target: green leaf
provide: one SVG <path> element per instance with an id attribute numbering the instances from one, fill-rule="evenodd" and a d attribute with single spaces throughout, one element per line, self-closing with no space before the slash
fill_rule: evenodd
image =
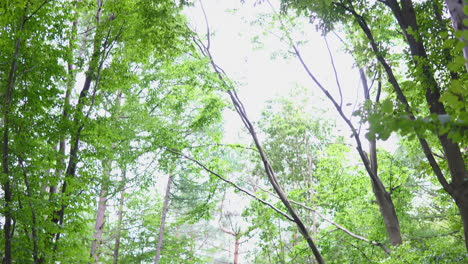
<path id="1" fill-rule="evenodd" d="M 381 105 L 382 109 L 383 112 L 387 114 L 391 114 L 393 111 L 393 104 L 391 100 L 389 99 L 385 99 L 382 103 Z"/>

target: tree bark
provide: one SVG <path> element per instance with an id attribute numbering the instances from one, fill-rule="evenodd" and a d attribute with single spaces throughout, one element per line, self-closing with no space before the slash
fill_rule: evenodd
<path id="1" fill-rule="evenodd" d="M 161 251 L 163 242 L 165 226 L 166 222 L 166 218 L 169 207 L 170 197 L 170 190 L 174 175 L 170 175 L 168 178 L 166 190 L 161 218 L 160 229 L 159 228 L 158 242 L 156 248 L 156 253 L 154 261 L 154 264 L 159 264 L 160 259 L 161 255 Z"/>
<path id="2" fill-rule="evenodd" d="M 369 147 L 369 162 L 370 168 L 373 174 L 379 181 L 371 181 L 374 194 L 378 203 L 391 244 L 394 246 L 398 245 L 402 243 L 401 233 L 400 229 L 399 222 L 393 202 L 390 195 L 391 194 L 386 191 L 385 187 L 378 176 L 378 164 L 376 148 L 377 144 L 376 139 L 368 139 Z M 363 70 L 359 69 L 365 100 L 370 100 L 370 93 L 367 81 L 367 79 Z"/>
<path id="3" fill-rule="evenodd" d="M 94 261 L 94 263 L 98 263 L 99 259 L 99 249 L 102 242 L 102 238 L 103 230 L 105 222 L 105 216 L 107 205 L 108 182 L 110 177 L 111 163 L 110 161 L 105 161 L 103 165 L 104 169 L 104 173 L 101 184 L 101 189 L 98 204 L 98 208 L 96 214 L 96 220 L 94 230 L 95 232 L 93 237 L 93 241 L 91 247 L 91 252 L 90 254 Z"/>
<path id="4" fill-rule="evenodd" d="M 468 16 L 464 13 L 463 9 L 467 4 L 465 0 L 445 0 L 446 5 L 449 11 L 451 16 L 452 24 L 455 30 L 463 32 L 467 30 L 468 28 L 463 22 L 463 20 L 468 19 Z M 465 45 L 463 49 L 463 53 L 465 60 L 465 67 L 468 72 L 468 40 L 462 37 L 459 40 L 465 43 Z"/>

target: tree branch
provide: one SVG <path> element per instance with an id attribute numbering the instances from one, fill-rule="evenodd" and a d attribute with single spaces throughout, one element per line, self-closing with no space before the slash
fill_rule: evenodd
<path id="1" fill-rule="evenodd" d="M 254 194 L 241 187 L 232 181 L 213 171 L 197 160 L 193 158 L 183 154 L 178 151 L 165 147 L 161 147 L 171 153 L 190 161 L 196 164 L 203 169 L 211 174 L 215 176 L 224 182 L 232 186 L 236 189 L 242 192 L 263 204 L 269 207 L 290 221 L 294 221 L 294 219 L 292 218 L 287 214 L 276 207 L 270 203 L 258 197 Z"/>

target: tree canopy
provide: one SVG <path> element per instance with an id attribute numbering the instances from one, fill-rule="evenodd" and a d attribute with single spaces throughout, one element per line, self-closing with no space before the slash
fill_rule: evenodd
<path id="1" fill-rule="evenodd" d="M 461 1 L 441 1 L 384 0 L 376 1 L 322 0 L 242 1 L 241 9 L 263 9 L 258 16 L 248 17 L 248 26 L 252 31 L 252 50 L 272 45 L 282 49 L 273 55 L 296 65 L 310 81 L 308 85 L 296 85 L 287 96 L 280 96 L 265 103 L 258 118 L 251 119 L 246 97 L 242 83 L 219 63 L 219 57 L 230 52 L 229 47 L 214 51 L 217 33 L 210 21 L 210 1 L 136 0 L 8 0 L 0 2 L 0 101 L 1 164 L 0 255 L 3 263 L 398 263 L 462 263 L 468 261 L 468 175 L 465 161 L 468 157 L 467 135 L 468 53 L 467 33 L 468 5 Z M 351 104 L 344 98 L 357 84 L 344 82 L 335 50 L 329 46 L 330 41 L 354 61 L 352 70 L 361 93 Z M 321 49 L 308 38 L 311 24 L 320 35 L 329 61 L 316 60 L 307 55 L 307 49 Z M 232 139 L 229 115 L 237 114 L 236 129 L 240 134 Z M 325 65 L 330 70 L 328 79 L 324 79 L 313 70 Z M 197 28 L 190 17 L 198 9 L 203 26 Z M 294 77 L 285 74 L 281 77 L 295 83 Z M 392 148 L 385 147 L 383 142 L 391 142 Z"/>

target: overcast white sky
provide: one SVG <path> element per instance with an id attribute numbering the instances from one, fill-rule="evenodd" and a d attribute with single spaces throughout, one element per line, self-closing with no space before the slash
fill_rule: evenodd
<path id="1" fill-rule="evenodd" d="M 278 96 L 287 96 L 297 85 L 311 88 L 311 102 L 324 108 L 331 109 L 331 104 L 327 101 L 317 100 L 323 97 L 320 91 L 307 75 L 297 59 L 293 56 L 286 58 L 278 57 L 273 59 L 272 56 L 279 51 L 284 53 L 289 51 L 288 45 L 271 34 L 264 35 L 263 28 L 252 23 L 262 14 L 273 12 L 267 3 L 254 6 L 251 0 L 242 5 L 239 0 L 205 0 L 203 4 L 208 18 L 210 29 L 213 35 L 211 39 L 211 50 L 217 64 L 225 70 L 229 77 L 239 83 L 238 90 L 241 98 L 251 119 L 256 121 L 265 106 L 265 102 Z M 315 26 L 305 22 L 296 32 L 297 40 L 307 40 L 308 43 L 300 47 L 301 52 L 309 67 L 322 83 L 333 93 L 337 95 L 337 90 L 328 52 L 320 32 L 316 32 Z M 361 94 L 359 83 L 359 75 L 356 69 L 352 68 L 353 60 L 350 56 L 342 52 L 341 45 L 335 36 L 331 35 L 329 40 L 333 53 L 344 95 L 344 103 L 355 103 L 357 93 Z M 191 23 L 201 36 L 206 34 L 206 26 L 200 6 L 198 1 L 196 6 L 187 10 Z M 243 127 L 236 113 L 226 112 L 225 116 L 227 129 L 231 134 L 227 135 L 228 140 L 235 137 L 234 133 Z M 252 41 L 256 36 L 260 36 L 259 40 L 263 43 L 263 48 L 256 49 Z M 329 115 L 323 117 L 337 119 L 337 114 L 331 110 Z M 279 7 L 279 1 L 272 0 L 272 5 Z M 341 131 L 342 123 L 340 119 L 337 124 Z M 346 129 L 343 129 L 344 134 L 349 135 Z M 353 108 L 348 107 L 349 114 Z M 299 32 L 304 31 L 304 36 Z"/>

